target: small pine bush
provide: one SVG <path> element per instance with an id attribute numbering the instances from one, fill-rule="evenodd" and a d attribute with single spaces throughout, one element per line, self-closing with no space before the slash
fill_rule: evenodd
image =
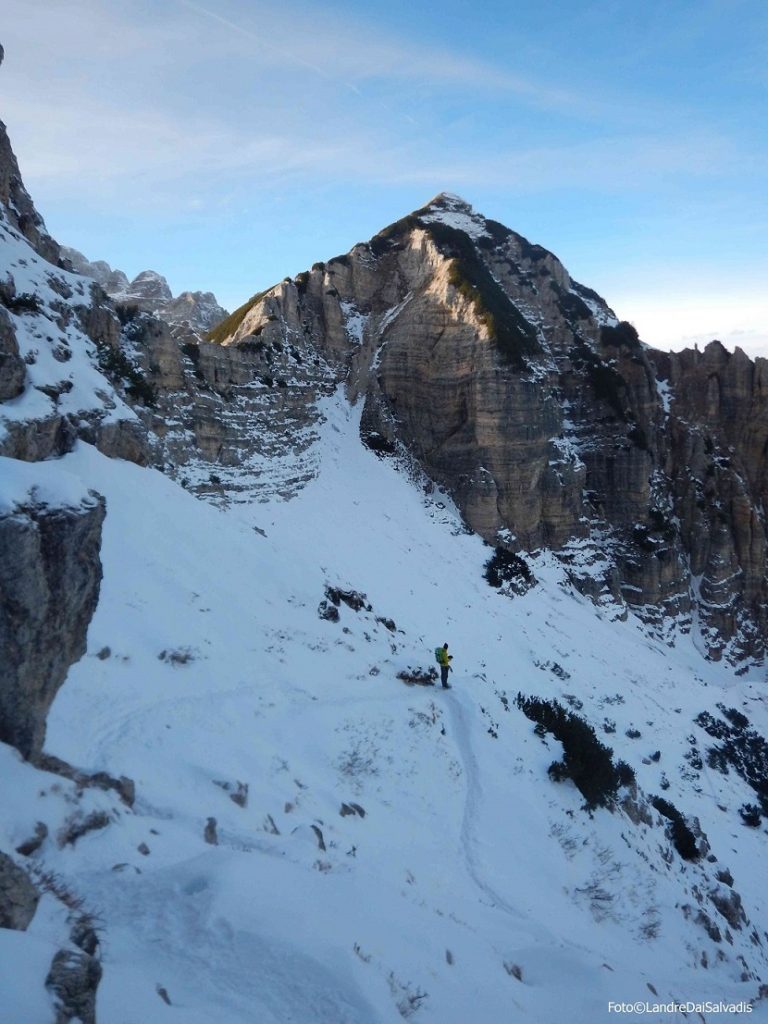
<path id="1" fill-rule="evenodd" d="M 754 828 L 758 828 L 761 823 L 761 810 L 756 804 L 744 804 L 739 811 L 741 817 L 745 825 Z"/>
<path id="2" fill-rule="evenodd" d="M 125 327 L 139 316 L 140 311 L 137 303 L 115 303 L 115 311 L 122 326 Z"/>
<path id="3" fill-rule="evenodd" d="M 630 323 L 623 321 L 615 326 L 605 325 L 601 327 L 600 336 L 600 341 L 604 344 L 619 348 L 624 347 L 633 350 L 640 350 L 641 344 L 637 331 Z"/>
<path id="4" fill-rule="evenodd" d="M 490 586 L 499 589 L 506 585 L 510 589 L 517 593 L 521 594 L 536 584 L 536 580 L 524 559 L 517 555 L 501 547 L 497 547 L 493 555 L 486 564 L 484 572 L 484 577 Z"/>
<path id="5" fill-rule="evenodd" d="M 7 308 L 16 313 L 40 313 L 42 308 L 40 300 L 37 296 L 31 293 L 21 293 L 6 300 L 5 304 Z"/>
<path id="6" fill-rule="evenodd" d="M 516 703 L 526 716 L 537 724 L 536 730 L 540 735 L 548 732 L 561 742 L 564 752 L 562 761 L 553 763 L 549 769 L 550 777 L 557 782 L 570 778 L 585 798 L 586 808 L 590 811 L 600 806 L 610 806 L 619 788 L 632 783 L 635 777 L 632 769 L 623 761 L 613 763 L 613 751 L 600 742 L 592 726 L 557 702 L 534 697 L 526 697 L 518 693 Z"/>
<path id="7" fill-rule="evenodd" d="M 671 836 L 673 844 L 682 859 L 694 862 L 700 860 L 700 853 L 697 847 L 695 837 L 693 833 L 686 823 L 682 815 L 675 806 L 663 798 L 657 796 L 651 798 L 651 802 L 656 810 L 671 822 Z"/>
<path id="8" fill-rule="evenodd" d="M 152 408 L 156 407 L 157 397 L 155 386 L 149 382 L 139 369 L 135 367 L 120 349 L 113 348 L 105 342 L 97 345 L 98 360 L 100 368 L 111 382 L 115 384 L 122 384 L 128 397 L 135 401 L 140 401 L 146 406 Z"/>

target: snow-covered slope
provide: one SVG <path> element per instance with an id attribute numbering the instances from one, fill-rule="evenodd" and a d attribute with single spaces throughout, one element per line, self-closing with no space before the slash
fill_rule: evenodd
<path id="1" fill-rule="evenodd" d="M 15 849 L 44 821 L 49 835 L 31 859 L 86 905 L 99 921 L 104 970 L 97 1001 L 98 1023 L 272 1024 L 426 1022 L 444 1024 L 610 1020 L 609 1002 L 737 1002 L 756 998 L 765 963 L 764 831 L 743 826 L 736 810 L 752 793 L 734 774 L 723 776 L 690 758 L 691 735 L 702 753 L 709 739 L 692 719 L 719 702 L 744 712 L 762 734 L 767 726 L 762 682 L 704 661 L 685 636 L 671 649 L 649 640 L 640 623 L 611 621 L 566 584 L 562 568 L 543 555 L 531 563 L 539 584 L 513 600 L 488 586 L 482 572 L 491 550 L 464 530 L 450 503 L 360 445 L 357 409 L 340 396 L 326 401 L 316 476 L 294 500 L 222 511 L 202 503 L 153 470 L 106 458 L 88 445 L 38 468 L 41 486 L 66 491 L 73 477 L 106 496 L 101 599 L 89 632 L 88 653 L 71 671 L 49 717 L 47 749 L 83 769 L 131 777 L 137 786 L 134 806 L 36 771 L 3 747 L 1 848 Z M 701 824 L 712 852 L 697 863 L 680 860 L 657 813 L 635 824 L 624 810 L 586 812 L 577 789 L 547 776 L 560 744 L 539 738 L 513 701 L 518 691 L 558 699 L 594 723 L 617 753 L 635 768 L 641 793 L 659 793 Z M 27 933 L 1 933 L 9 999 L 20 1024 L 43 1024 L 51 1013 L 40 991 L 65 911 L 47 895 Z M 452 690 L 405 685 L 397 672 L 433 662 L 432 648 L 446 640 L 455 654 Z M 319 616 L 328 586 L 365 593 L 367 602 L 357 611 L 341 601 L 338 622 Z M 109 823 L 66 845 L 57 840 L 66 823 L 102 811 Z M 709 894 L 729 913 L 727 868 L 750 921 L 726 921 Z"/>
<path id="2" fill-rule="evenodd" d="M 21 394 L 0 406 L 0 444 L 22 424 L 64 417 L 87 419 L 103 424 L 136 419 L 135 413 L 119 398 L 100 370 L 96 347 L 85 331 L 83 317 L 95 312 L 88 280 L 54 266 L 36 253 L 0 209 L 0 258 L 2 297 L 0 308 L 9 318 L 18 348 L 18 355 L 26 366 Z"/>

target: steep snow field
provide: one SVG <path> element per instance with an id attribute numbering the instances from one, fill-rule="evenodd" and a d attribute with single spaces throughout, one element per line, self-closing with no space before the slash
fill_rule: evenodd
<path id="1" fill-rule="evenodd" d="M 729 867 L 751 922 L 766 922 L 762 831 L 745 828 L 736 811 L 751 793 L 736 776 L 693 770 L 684 758 L 692 733 L 703 750 L 707 737 L 692 719 L 718 702 L 742 710 L 762 734 L 768 725 L 761 681 L 704 661 L 686 636 L 673 649 L 652 640 L 632 617 L 620 623 L 574 593 L 550 555 L 531 560 L 538 586 L 513 600 L 489 587 L 481 575 L 491 550 L 463 530 L 451 504 L 359 445 L 357 411 L 340 396 L 326 403 L 317 476 L 294 501 L 221 511 L 198 501 L 159 473 L 103 457 L 90 446 L 34 468 L 47 494 L 92 487 L 107 497 L 101 599 L 89 632 L 88 654 L 72 670 L 50 713 L 46 749 L 83 769 L 127 775 L 136 782 L 136 803 L 130 811 L 110 793 L 88 790 L 78 798 L 71 784 L 34 770 L 2 746 L 0 847 L 12 850 L 44 820 L 51 833 L 36 858 L 85 900 L 100 922 L 104 972 L 97 1001 L 98 1024 L 392 1024 L 403 1019 L 439 1024 L 609 1021 L 609 1001 L 741 1001 L 757 994 L 765 933 L 747 924 L 717 943 L 697 921 L 697 893 L 711 888 L 715 870 Z M 634 824 L 623 812 L 587 811 L 574 785 L 547 778 L 560 744 L 539 738 L 513 702 L 518 690 L 576 704 L 610 746 L 634 767 L 642 791 L 661 794 L 699 820 L 718 863 L 687 864 L 675 853 L 660 824 Z M 46 896 L 28 933 L 0 933 L 11 1024 L 48 1024 L 51 1010 L 41 988 L 64 910 Z M 406 685 L 395 677 L 407 666 L 428 667 L 443 640 L 456 656 L 451 690 Z M 59 850 L 56 833 L 68 816 L 106 809 L 112 823 Z M 341 605 L 338 623 L 317 615 L 327 585 L 365 592 L 371 611 Z M 649 1014 L 646 1020 L 683 1020 L 681 1014 Z M 762 1002 L 749 1019 L 768 1019 Z"/>

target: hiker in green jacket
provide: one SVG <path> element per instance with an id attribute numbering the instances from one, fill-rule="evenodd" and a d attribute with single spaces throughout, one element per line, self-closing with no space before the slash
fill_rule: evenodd
<path id="1" fill-rule="evenodd" d="M 440 667 L 442 688 L 451 688 L 448 682 L 448 674 L 452 669 L 451 661 L 453 660 L 453 656 L 448 654 L 448 643 L 444 643 L 443 648 L 436 648 L 436 655 L 438 663 Z"/>

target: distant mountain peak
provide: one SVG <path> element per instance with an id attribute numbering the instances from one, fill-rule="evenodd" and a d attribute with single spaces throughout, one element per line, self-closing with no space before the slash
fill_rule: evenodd
<path id="1" fill-rule="evenodd" d="M 196 332 L 206 333 L 227 316 L 227 311 L 220 306 L 212 292 L 183 292 L 175 298 L 165 277 L 154 270 L 143 270 L 131 282 L 122 270 L 114 270 L 105 260 L 90 261 L 79 251 L 70 247 L 62 247 L 62 254 L 70 263 L 75 272 L 95 280 L 114 301 L 136 304 L 174 326 L 188 325 Z"/>
<path id="2" fill-rule="evenodd" d="M 150 300 L 170 301 L 173 297 L 171 290 L 165 277 L 153 270 L 144 270 L 137 275 L 130 284 L 130 294 L 142 298 Z"/>

